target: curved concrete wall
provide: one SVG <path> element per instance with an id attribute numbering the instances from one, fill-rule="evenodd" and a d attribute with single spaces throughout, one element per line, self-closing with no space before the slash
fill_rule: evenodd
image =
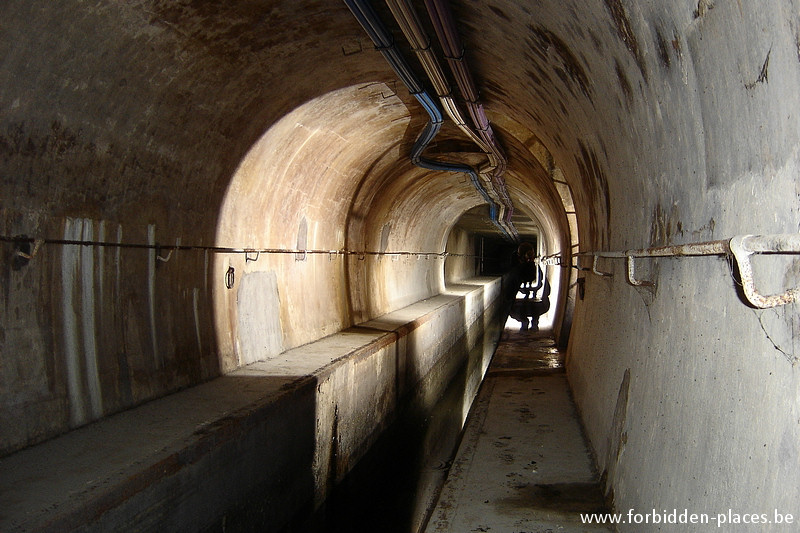
<path id="1" fill-rule="evenodd" d="M 576 310 L 568 373 L 602 472 L 607 475 L 607 489 L 620 509 L 677 509 L 714 514 L 720 512 L 789 513 L 797 494 L 799 446 L 797 341 L 792 328 L 798 317 L 797 304 L 771 310 L 755 310 L 745 303 L 727 261 L 719 257 L 639 260 L 639 277 L 657 281 L 656 295 L 624 284 L 624 262 L 600 262 L 615 278 L 586 277 L 586 297 Z M 605 56 L 606 76 L 591 77 L 606 96 L 586 119 L 594 133 L 585 143 L 588 153 L 597 155 L 599 171 L 608 178 L 610 207 L 608 247 L 616 250 L 727 238 L 737 234 L 790 233 L 798 232 L 798 169 L 800 53 L 797 2 L 606 3 L 614 8 L 603 14 L 620 38 L 586 50 Z M 798 285 L 796 258 L 759 257 L 755 281 L 767 294 Z"/>
<path id="2" fill-rule="evenodd" d="M 474 253 L 475 237 L 448 232 L 461 215 L 482 201 L 463 176 L 423 171 L 408 163 L 407 155 L 426 118 L 342 3 L 307 1 L 217 4 L 182 2 L 81 3 L 34 0 L 3 4 L 0 140 L 1 235 L 103 242 L 114 246 L 42 245 L 31 260 L 22 260 L 14 243 L 3 242 L 0 390 L 0 449 L 9 452 L 106 415 L 307 343 L 442 291 L 447 283 L 474 274 L 471 265 L 447 266 L 441 257 L 359 255 L 366 252 Z M 742 233 L 798 232 L 798 168 L 800 52 L 800 5 L 794 0 L 751 2 L 597 0 L 560 2 L 451 2 L 489 118 L 509 157 L 508 188 L 517 208 L 539 222 L 548 253 L 624 249 L 725 238 Z M 797 306 L 758 312 L 743 304 L 724 260 L 711 258 L 642 260 L 636 267 L 659 285 L 655 294 L 624 285 L 622 264 L 607 262 L 614 279 L 584 274 L 584 300 L 569 298 L 575 270 L 550 273 L 560 281 L 556 330 L 573 319 L 568 373 L 601 469 L 619 508 L 672 508 L 786 507 L 797 498 L 800 424 L 794 332 Z M 483 156 L 447 124 L 430 154 L 480 164 Z M 772 290 L 797 282 L 795 262 L 767 259 L 757 264 L 759 281 Z M 202 247 L 349 250 L 353 255 L 275 253 L 252 257 Z M 171 255 L 155 245 L 184 246 Z M 229 290 L 225 284 L 229 267 L 236 273 Z"/>

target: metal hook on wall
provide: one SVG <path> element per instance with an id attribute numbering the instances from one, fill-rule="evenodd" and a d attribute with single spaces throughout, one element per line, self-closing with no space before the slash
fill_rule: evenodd
<path id="1" fill-rule="evenodd" d="M 157 245 L 156 250 L 156 258 L 157 260 L 165 263 L 169 261 L 175 249 L 173 248 L 172 247 L 166 257 L 162 257 L 161 254 L 161 247 Z"/>
<path id="2" fill-rule="evenodd" d="M 226 272 L 225 277 L 225 285 L 227 289 L 232 289 L 234 285 L 235 279 L 235 270 L 233 266 L 229 266 Z"/>
<path id="3" fill-rule="evenodd" d="M 41 239 L 35 239 L 33 250 L 30 249 L 30 242 L 27 240 L 18 241 L 15 246 L 14 258 L 12 264 L 12 270 L 18 270 L 24 266 L 25 266 L 35 257 L 44 241 Z"/>
<path id="4" fill-rule="evenodd" d="M 181 242 L 181 238 L 179 236 L 176 240 L 175 247 L 170 248 L 169 252 L 165 258 L 161 254 L 161 246 L 156 243 L 156 260 L 160 261 L 164 263 L 168 262 L 171 258 L 174 251 L 180 247 Z"/>
<path id="5" fill-rule="evenodd" d="M 793 246 L 786 246 L 780 236 L 762 236 L 740 235 L 732 238 L 728 244 L 739 269 L 742 289 L 747 300 L 756 308 L 765 309 L 793 303 L 800 298 L 800 288 L 790 289 L 780 294 L 765 296 L 761 294 L 756 290 L 754 281 L 750 255 L 759 252 L 773 252 L 777 253 L 784 252 L 783 247 L 791 250 Z M 792 235 L 787 241 L 798 238 Z M 752 245 L 748 246 L 747 240 L 752 241 Z"/>
<path id="6" fill-rule="evenodd" d="M 609 272 L 607 272 L 599 271 L 597 267 L 599 256 L 595 255 L 593 259 L 592 272 L 597 275 L 602 276 L 613 277 L 613 273 Z"/>
<path id="7" fill-rule="evenodd" d="M 627 279 L 630 284 L 634 286 L 651 287 L 655 287 L 655 283 L 651 281 L 637 280 L 635 277 L 634 256 L 630 255 L 626 256 L 627 268 Z"/>

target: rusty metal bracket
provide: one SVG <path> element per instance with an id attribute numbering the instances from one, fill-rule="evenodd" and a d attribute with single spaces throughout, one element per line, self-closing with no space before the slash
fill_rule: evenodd
<path id="1" fill-rule="evenodd" d="M 597 257 L 627 259 L 627 282 L 636 287 L 655 287 L 655 282 L 636 279 L 635 272 L 635 258 L 714 256 L 733 256 L 739 268 L 744 295 L 750 304 L 757 308 L 764 309 L 789 304 L 800 300 L 800 287 L 789 289 L 782 293 L 771 295 L 762 295 L 756 290 L 750 258 L 754 254 L 800 254 L 800 233 L 790 234 L 754 235 L 739 235 L 727 240 L 723 240 L 656 247 L 638 250 L 583 252 L 576 254 L 576 257 L 588 255 L 594 256 L 593 273 L 600 275 L 611 275 L 597 270 Z"/>
<path id="2" fill-rule="evenodd" d="M 737 263 L 739 270 L 744 294 L 748 301 L 756 308 L 765 309 L 793 303 L 800 298 L 800 288 L 789 289 L 780 294 L 766 296 L 759 293 L 755 287 L 750 256 L 755 253 L 800 253 L 800 235 L 791 235 L 787 236 L 781 235 L 763 236 L 741 235 L 731 239 L 729 244 L 731 252 Z"/>
<path id="3" fill-rule="evenodd" d="M 629 254 L 626 258 L 627 268 L 627 280 L 630 285 L 634 286 L 651 287 L 655 287 L 655 283 L 651 281 L 639 280 L 635 278 L 635 273 L 634 256 Z"/>
<path id="4" fill-rule="evenodd" d="M 602 276 L 609 277 L 613 277 L 613 273 L 609 272 L 605 272 L 598 270 L 597 266 L 599 257 L 601 257 L 597 255 L 595 255 L 593 259 L 592 272 L 597 275 Z"/>

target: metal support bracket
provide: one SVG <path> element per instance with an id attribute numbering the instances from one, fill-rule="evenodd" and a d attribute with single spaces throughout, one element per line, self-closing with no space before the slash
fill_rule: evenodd
<path id="1" fill-rule="evenodd" d="M 613 273 L 609 272 L 605 272 L 598 270 L 597 266 L 599 257 L 598 255 L 594 255 L 593 261 L 592 272 L 597 275 L 602 276 L 609 277 L 613 277 Z"/>
<path id="2" fill-rule="evenodd" d="M 633 286 L 651 287 L 655 287 L 655 283 L 651 281 L 639 280 L 635 278 L 634 256 L 630 255 L 626 255 L 627 269 L 627 282 Z"/>
<path id="3" fill-rule="evenodd" d="M 744 235 L 731 238 L 729 245 L 731 252 L 737 263 L 740 273 L 743 291 L 746 298 L 754 307 L 762 309 L 771 308 L 792 303 L 800 299 L 800 288 L 787 289 L 784 293 L 766 296 L 759 293 L 755 287 L 750 259 L 750 255 L 759 252 L 763 247 L 748 246 L 748 240 L 766 239 L 763 237 L 758 237 L 750 235 Z M 770 247 L 776 254 L 785 250 L 779 243 L 775 243 Z"/>

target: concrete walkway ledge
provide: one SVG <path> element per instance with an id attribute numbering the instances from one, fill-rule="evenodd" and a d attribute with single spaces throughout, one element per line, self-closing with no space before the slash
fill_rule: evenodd
<path id="1" fill-rule="evenodd" d="M 500 278 L 475 278 L 448 287 L 444 293 L 261 362 L 257 362 L 209 382 L 136 407 L 0 459 L 0 531 L 194 531 L 234 529 L 254 524 L 269 525 L 271 530 L 283 529 L 300 512 L 321 505 L 332 485 L 343 478 L 391 420 L 408 397 L 424 386 L 431 397 L 446 386 L 490 321 L 499 319 L 501 284 Z M 475 367 L 483 374 L 492 354 Z"/>

